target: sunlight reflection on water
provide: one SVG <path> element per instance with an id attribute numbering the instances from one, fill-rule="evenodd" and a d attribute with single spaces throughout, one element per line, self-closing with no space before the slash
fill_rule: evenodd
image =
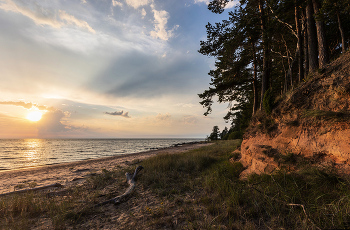
<path id="1" fill-rule="evenodd" d="M 12 169 L 54 164 L 89 159 L 126 154 L 145 151 L 156 148 L 161 148 L 173 146 L 174 144 L 198 141 L 203 141 L 203 139 L 0 139 L 0 170 L 8 170 Z"/>

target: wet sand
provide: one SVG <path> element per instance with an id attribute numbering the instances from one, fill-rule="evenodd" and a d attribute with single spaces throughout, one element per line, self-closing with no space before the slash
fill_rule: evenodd
<path id="1" fill-rule="evenodd" d="M 14 191 L 15 190 L 27 189 L 31 186 L 39 187 L 59 183 L 64 186 L 70 186 L 83 181 L 93 173 L 97 173 L 103 169 L 111 170 L 135 164 L 142 164 L 141 161 L 147 158 L 160 154 L 169 153 L 167 154 L 179 153 L 209 145 L 211 143 L 190 143 L 179 146 L 137 153 L 95 159 L 80 161 L 30 168 L 5 171 L 0 171 L 0 194 Z"/>

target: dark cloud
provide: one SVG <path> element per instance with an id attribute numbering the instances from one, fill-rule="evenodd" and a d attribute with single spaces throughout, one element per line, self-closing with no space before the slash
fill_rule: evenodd
<path id="1" fill-rule="evenodd" d="M 128 112 L 123 113 L 125 112 L 123 111 L 117 111 L 115 112 L 106 112 L 104 113 L 109 115 L 116 116 L 120 116 L 128 118 L 130 118 L 128 114 Z"/>
<path id="2" fill-rule="evenodd" d="M 106 70 L 98 75 L 98 77 L 89 83 L 88 88 L 99 91 L 100 93 L 107 94 L 119 97 L 152 98 L 164 95 L 175 94 L 189 94 L 194 95 L 198 93 L 197 86 L 207 87 L 208 82 L 204 79 L 207 75 L 207 70 L 206 63 L 200 63 L 192 58 L 182 54 L 169 53 L 163 58 L 160 53 L 159 56 L 134 51 L 129 53 L 124 54 L 123 58 L 116 58 Z"/>

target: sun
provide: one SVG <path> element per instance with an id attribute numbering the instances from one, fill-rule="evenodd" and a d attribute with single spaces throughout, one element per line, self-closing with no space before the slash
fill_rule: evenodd
<path id="1" fill-rule="evenodd" d="M 43 114 L 39 111 L 32 111 L 34 112 L 30 112 L 27 116 L 27 119 L 31 121 L 39 121 L 41 119 L 42 115 Z"/>

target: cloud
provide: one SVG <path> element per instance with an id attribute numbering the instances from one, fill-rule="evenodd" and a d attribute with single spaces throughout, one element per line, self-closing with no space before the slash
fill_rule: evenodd
<path id="1" fill-rule="evenodd" d="M 186 124 L 196 124 L 198 122 L 198 118 L 194 116 L 190 115 L 185 116 L 183 118 L 183 122 Z"/>
<path id="2" fill-rule="evenodd" d="M 59 10 L 59 17 L 67 22 L 67 24 L 74 24 L 79 27 L 84 28 L 91 32 L 92 33 L 96 33 L 96 31 L 91 28 L 88 23 L 82 20 L 77 19 L 73 16 L 66 13 L 65 11 Z"/>
<path id="3" fill-rule="evenodd" d="M 40 110 L 54 111 L 56 110 L 52 107 L 50 107 L 44 106 L 29 102 L 28 103 L 19 101 L 20 102 L 8 101 L 2 101 L 4 102 L 0 102 L 0 104 L 5 105 L 9 105 L 20 106 L 27 109 L 30 109 L 34 107 Z"/>
<path id="4" fill-rule="evenodd" d="M 112 3 L 113 7 L 118 6 L 122 7 L 124 5 L 122 3 L 115 0 L 112 0 Z"/>
<path id="5" fill-rule="evenodd" d="M 155 26 L 154 31 L 152 31 L 151 30 L 150 35 L 155 38 L 159 38 L 166 41 L 170 38 L 174 36 L 174 32 L 179 26 L 180 25 L 175 25 L 172 30 L 167 30 L 167 26 L 166 25 L 169 18 L 169 14 L 167 11 L 161 10 L 159 11 L 155 10 L 153 4 L 152 7 L 152 11 L 154 15 L 154 22 Z"/>
<path id="6" fill-rule="evenodd" d="M 57 11 L 50 10 L 40 6 L 36 3 L 34 9 L 26 7 L 21 6 L 17 4 L 11 0 L 5 0 L 5 3 L 0 4 L 0 8 L 6 11 L 10 11 L 21 14 L 31 19 L 38 25 L 48 25 L 54 28 L 60 28 L 63 26 L 73 24 L 81 28 L 86 29 L 92 33 L 96 32 L 89 26 L 87 22 L 78 19 L 73 16 L 68 14 L 64 11 L 61 10 Z M 66 23 L 62 22 L 63 19 Z M 62 20 L 60 21 L 58 19 L 58 18 Z"/>
<path id="7" fill-rule="evenodd" d="M 30 103 L 21 102 L 5 101 L 1 102 L 0 103 L 0 104 L 5 105 L 11 105 L 18 106 L 22 106 L 23 108 L 30 109 L 33 107 L 33 104 L 29 102 Z"/>
<path id="8" fill-rule="evenodd" d="M 171 115 L 168 113 L 164 114 L 158 113 L 156 117 L 155 116 L 156 121 L 161 122 L 169 123 L 171 120 Z"/>
<path id="9" fill-rule="evenodd" d="M 136 9 L 141 6 L 147 5 L 148 4 L 154 1 L 152 0 L 126 0 L 127 5 L 128 5 Z"/>
<path id="10" fill-rule="evenodd" d="M 86 4 L 87 3 L 86 0 L 81 0 L 81 3 Z"/>
<path id="11" fill-rule="evenodd" d="M 145 14 L 147 14 L 145 9 L 143 8 L 142 7 L 141 14 L 143 18 L 147 15 Z"/>
<path id="12" fill-rule="evenodd" d="M 186 108 L 198 107 L 198 105 L 197 104 L 187 103 L 188 104 L 184 103 L 177 103 L 179 104 L 175 104 L 175 106 L 178 106 Z"/>
<path id="13" fill-rule="evenodd" d="M 56 20 L 55 18 L 55 14 L 46 10 L 42 7 L 36 5 L 35 9 L 31 9 L 24 7 L 21 6 L 17 4 L 11 0 L 5 0 L 6 3 L 2 3 L 0 6 L 0 9 L 2 9 L 6 11 L 11 11 L 17 13 L 21 13 L 21 14 L 30 18 L 38 25 L 49 25 L 55 28 L 60 28 L 62 24 L 62 23 Z"/>
<path id="14" fill-rule="evenodd" d="M 44 113 L 42 117 L 38 123 L 38 133 L 40 136 L 45 135 L 49 133 L 54 133 L 68 131 L 69 129 L 70 128 L 66 128 L 66 126 L 61 123 L 61 119 L 66 116 L 64 112 L 60 110 L 56 110 L 56 111 Z"/>
<path id="15" fill-rule="evenodd" d="M 125 111 L 125 113 L 122 111 L 117 111 L 115 112 L 106 112 L 104 113 L 109 115 L 116 116 L 121 116 L 126 118 L 130 118 L 127 111 L 126 113 Z"/>
<path id="16" fill-rule="evenodd" d="M 237 0 L 232 0 L 234 1 L 229 1 L 225 7 L 225 9 L 233 8 L 233 7 L 239 3 L 239 1 Z M 194 0 L 194 3 L 204 3 L 208 5 L 211 1 L 209 0 Z"/>

